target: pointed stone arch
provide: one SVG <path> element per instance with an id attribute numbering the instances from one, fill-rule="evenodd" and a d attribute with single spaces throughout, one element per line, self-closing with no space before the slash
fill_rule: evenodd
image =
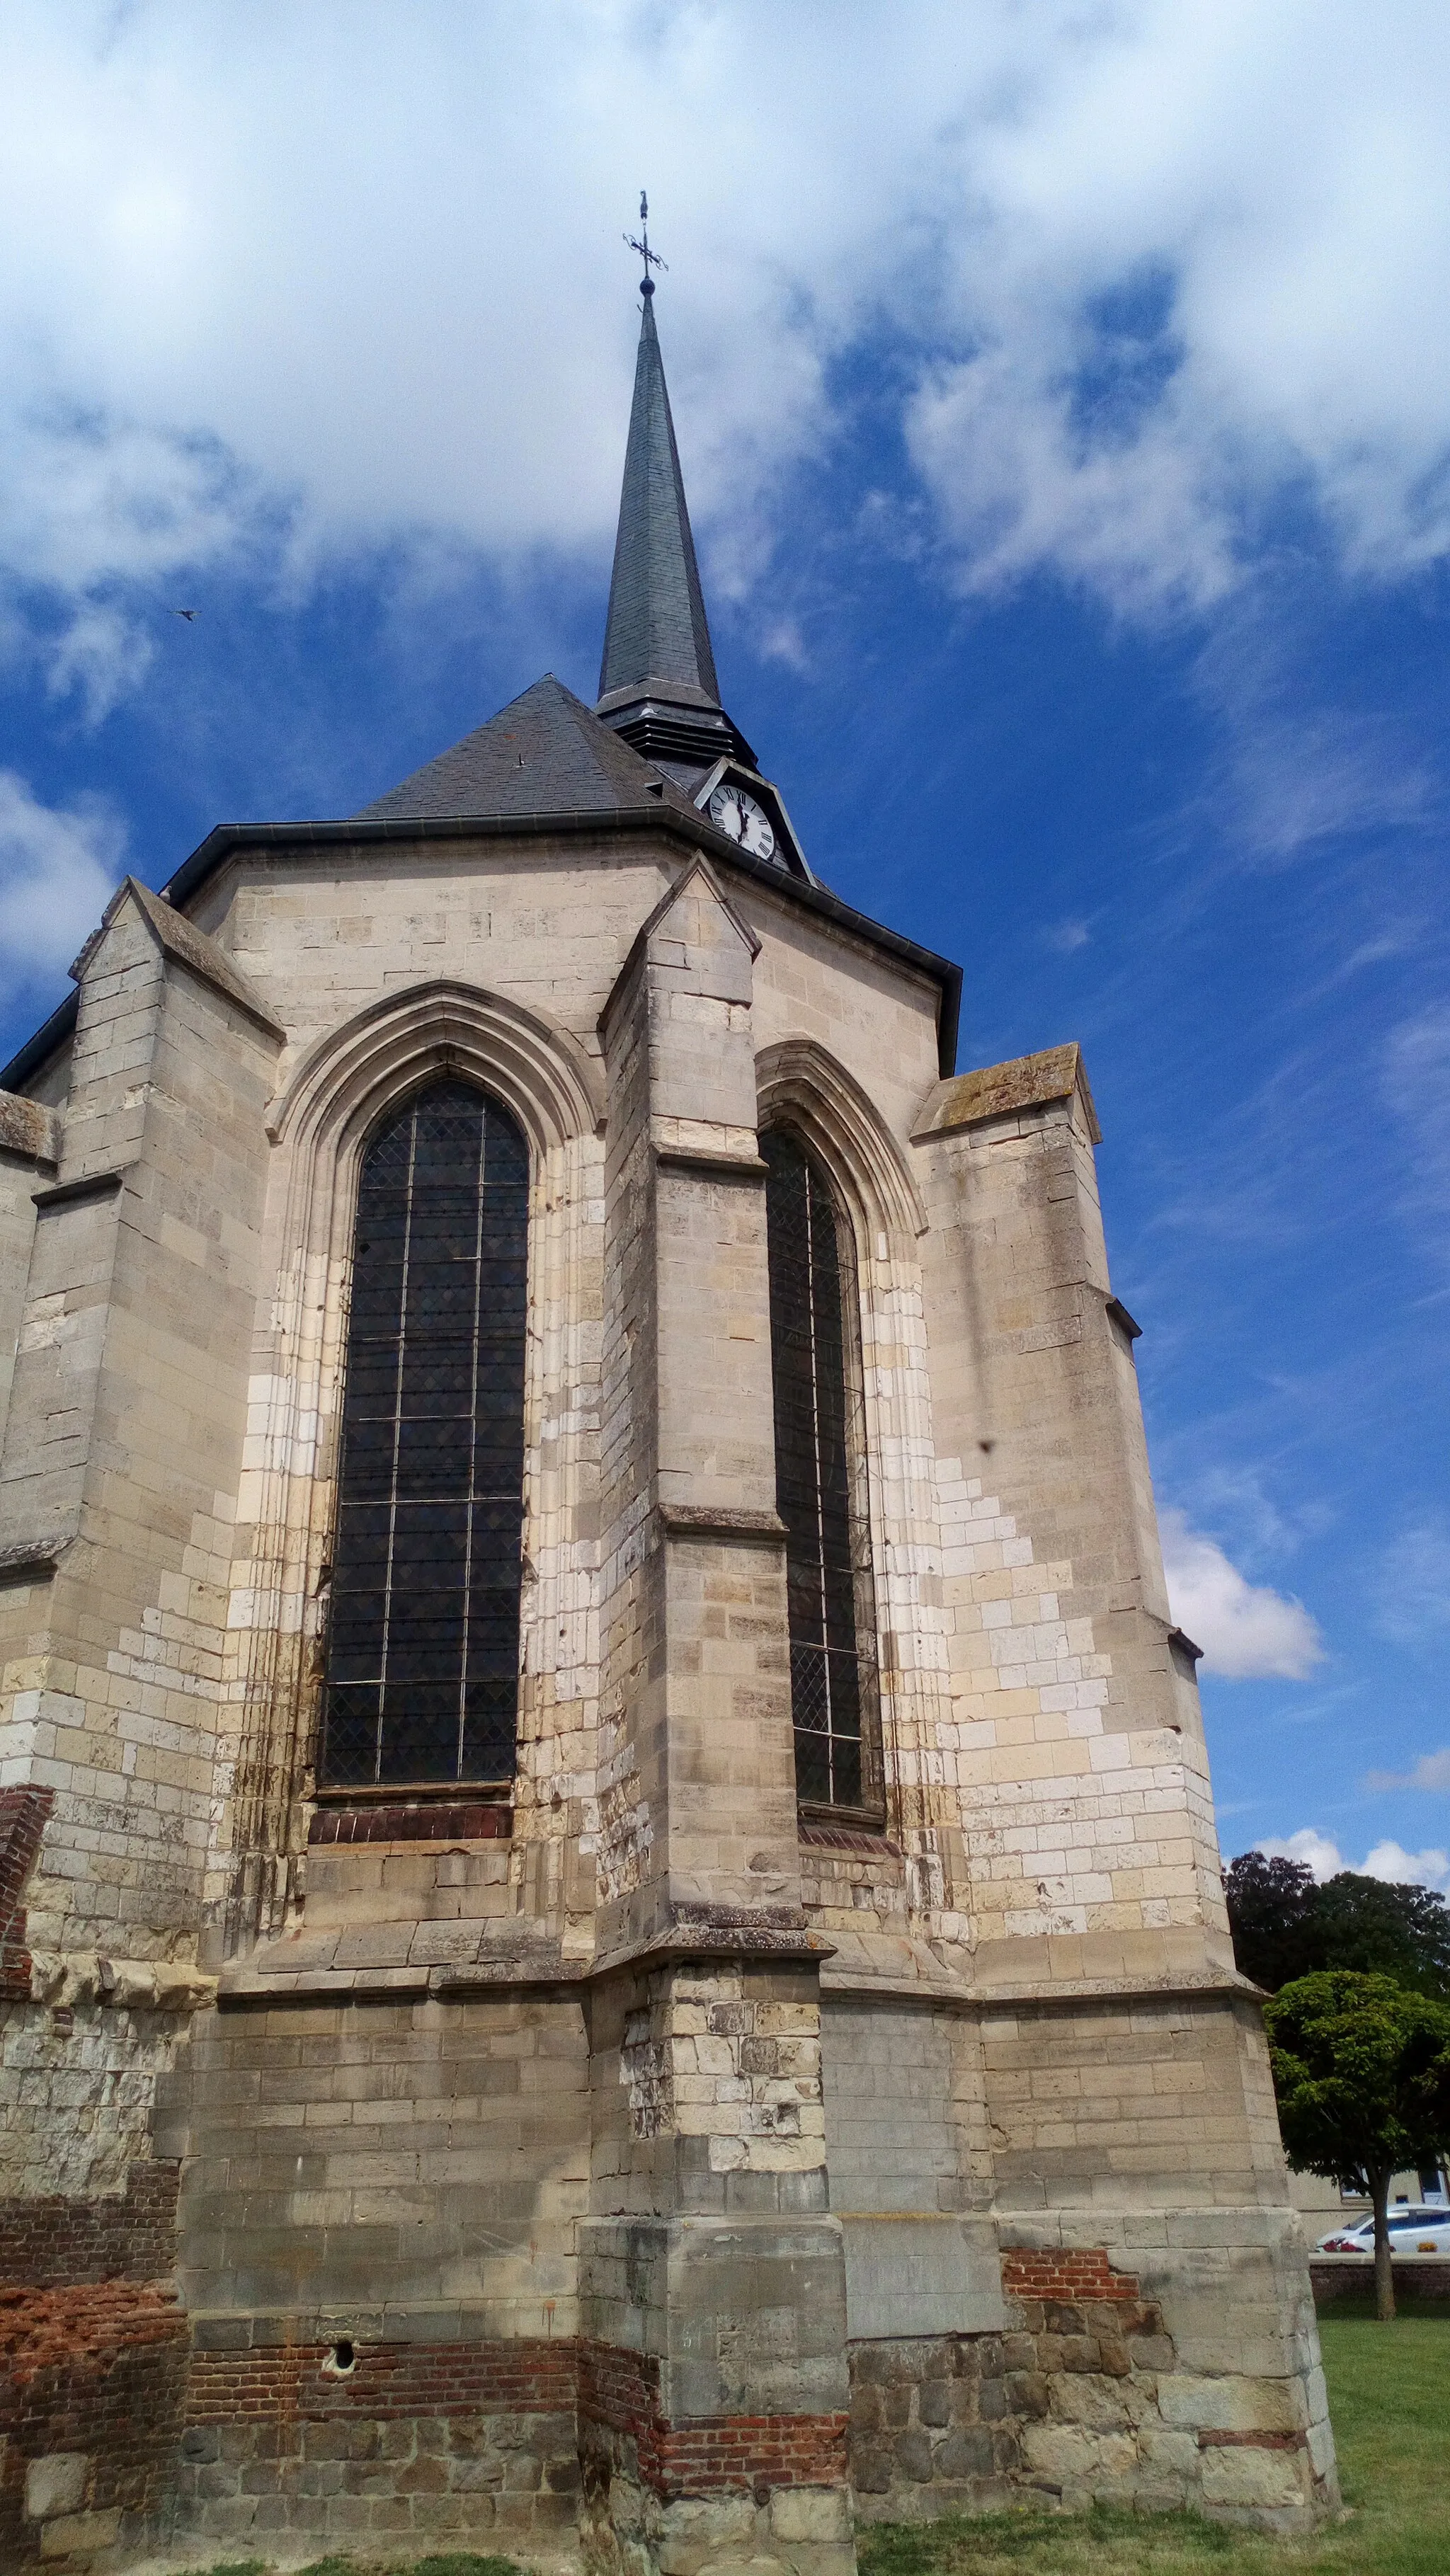
<path id="1" fill-rule="evenodd" d="M 915 1261 L 916 1240 L 927 1230 L 928 1218 L 919 1189 L 881 1115 L 857 1081 L 829 1051 L 812 1039 L 792 1038 L 768 1046 L 757 1056 L 757 1094 L 761 1127 L 781 1119 L 795 1125 L 826 1166 L 851 1211 L 864 1252 L 877 1254 L 876 1236 L 885 1234 L 890 1255 Z"/>
<path id="2" fill-rule="evenodd" d="M 941 1875 L 946 1906 L 959 1902 L 960 1872 L 953 1854 L 944 1870 L 930 1826 L 926 1792 L 947 1700 L 945 1615 L 929 1596 L 942 1567 L 919 1240 L 929 1223 L 918 1188 L 886 1123 L 854 1077 L 819 1042 L 799 1037 L 775 1043 L 757 1058 L 759 1120 L 793 1126 L 829 1175 L 856 1239 L 868 1496 L 878 1644 L 882 1759 L 888 1825 L 913 1861 L 930 1854 Z"/>
<path id="3" fill-rule="evenodd" d="M 334 1516 L 358 1178 L 364 1149 L 381 1116 L 441 1076 L 452 1075 L 498 1097 L 524 1131 L 530 1158 L 524 1501 L 525 1600 L 522 1623 L 517 1803 L 526 1808 L 555 1766 L 546 1726 L 565 1626 L 559 1605 L 592 1602 L 597 1545 L 587 1538 L 597 1466 L 589 1446 L 587 1388 L 598 1380 L 597 1313 L 602 1287 L 602 1088 L 582 1044 L 543 1012 L 454 979 L 434 979 L 371 1004 L 306 1052 L 267 1119 L 275 1154 L 264 1257 L 272 1285 L 259 1310 L 229 1623 L 237 1738 L 228 1933 L 232 1945 L 277 1928 L 286 1911 L 294 1855 L 305 1837 L 313 1747 L 320 1715 L 320 1653 Z"/>
<path id="4" fill-rule="evenodd" d="M 520 1121 L 536 1155 L 600 1128 L 603 1114 L 600 1079 L 578 1039 L 543 1012 L 454 979 L 437 979 L 385 997 L 318 1041 L 305 1055 L 269 1114 L 268 1134 L 276 1145 L 364 1134 L 382 1107 L 443 1072 L 452 1072 L 495 1091 Z"/>

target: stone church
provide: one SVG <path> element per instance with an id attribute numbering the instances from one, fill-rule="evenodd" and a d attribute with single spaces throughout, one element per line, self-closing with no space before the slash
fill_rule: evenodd
<path id="1" fill-rule="evenodd" d="M 958 1072 L 959 970 L 831 893 L 760 755 L 722 705 L 647 284 L 598 703 L 548 678 L 351 820 L 218 826 L 158 895 L 128 878 L 74 966 L 75 993 L 0 1075 L 0 1933 L 4 1937 L 0 2563 L 101 2571 L 158 2539 L 200 2556 L 465 2544 L 644 2576 L 847 2576 L 854 2516 L 897 2518 L 1020 2500 L 1174 2502 L 1297 2528 L 1335 2492 L 1307 2269 L 1284 2174 L 1257 2004 L 1229 1948 L 1194 1662 L 1166 1599 L 1127 1311 L 1111 1290 L 1094 1181 L 1094 1103 L 1076 1046 Z"/>

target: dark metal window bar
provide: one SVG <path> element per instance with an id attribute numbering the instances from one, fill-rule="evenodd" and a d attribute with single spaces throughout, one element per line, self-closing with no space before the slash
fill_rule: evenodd
<path id="1" fill-rule="evenodd" d="M 791 1130 L 771 1129 L 759 1141 L 768 1169 L 766 1188 L 778 1511 L 786 1525 L 791 1688 L 798 1796 L 803 1804 L 865 1812 L 878 1821 L 882 1812 L 878 1683 L 862 1396 L 854 1329 L 855 1280 L 851 1246 L 827 1181 Z"/>
<path id="2" fill-rule="evenodd" d="M 331 1788 L 511 1780 L 517 1715 L 521 1567 L 528 1153 L 517 1123 L 495 1099 L 450 1079 L 418 1093 L 376 1132 L 363 1155 L 359 1185 L 328 1640 L 321 1783 Z"/>

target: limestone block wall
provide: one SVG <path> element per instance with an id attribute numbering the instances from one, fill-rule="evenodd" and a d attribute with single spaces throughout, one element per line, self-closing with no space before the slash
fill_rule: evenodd
<path id="1" fill-rule="evenodd" d="M 1011 2009 L 987 2007 L 982 2016 L 984 2088 L 993 2129 L 997 2208 L 1013 2211 L 1052 2206 L 1081 2212 L 1164 2208 L 1287 2209 L 1288 2193 L 1258 2006 L 1247 1995 L 1187 1991 L 1053 2003 L 1025 1999 Z"/>
<path id="2" fill-rule="evenodd" d="M 107 2220 L 63 2294 L 93 2298 L 124 2214 L 181 2167 L 181 2272 L 192 2358 L 183 2420 L 177 2307 L 136 2252 L 105 2385 L 157 2390 L 190 2527 L 208 2536 L 497 2534 L 541 2545 L 577 2508 L 597 2566 L 696 2576 L 722 2551 L 780 2557 L 801 2576 L 845 2576 L 848 2412 L 858 2499 L 893 2513 L 1020 2494 L 1200 2497 L 1225 2510 L 1304 2515 L 1331 2477 L 1302 2258 L 1285 2197 L 1262 2044 L 1227 1948 L 1191 1656 L 1166 1611 L 1132 1360 L 1132 1326 L 1111 1296 L 1092 1169 L 1093 1116 L 1074 1051 L 940 1083 L 931 980 L 726 864 L 693 866 L 642 829 L 632 850 L 571 837 L 237 857 L 204 891 L 197 931 L 128 892 L 87 954 L 67 1101 L 0 1130 L 0 1237 L 27 1275 L 0 1488 L 0 1755 L 32 1836 L 5 1879 L 7 2171 L 26 2211 L 48 2181 Z M 454 1801 L 330 1796 L 315 1761 L 357 1160 L 378 1109 L 442 1070 L 499 1091 L 529 1134 L 533 1174 L 519 1758 L 514 1780 Z M 797 1817 L 773 1443 L 761 1123 L 791 1118 L 829 1171 L 854 1235 L 884 1742 L 885 1830 Z M 85 2445 L 85 2470 L 49 2468 L 15 2527 L 29 2550 L 68 2514 L 158 2512 L 163 2480 L 125 2491 Z M 72 2390 L 57 2381 L 31 2459 L 66 2459 Z"/>
<path id="3" fill-rule="evenodd" d="M 212 2015 L 195 2030 L 187 2069 L 161 2091 L 157 2148 L 187 2154 L 180 2218 L 179 2273 L 201 2348 L 232 2350 L 256 2340 L 464 2341 L 574 2333 L 577 2320 L 572 2262 L 573 2225 L 585 2206 L 588 2167 L 587 2064 L 582 2014 L 574 1998 L 507 1994 L 496 1999 L 262 2007 Z"/>
<path id="4" fill-rule="evenodd" d="M 1052 1940 L 1051 1974 L 1118 1975 L 1131 1967 L 1232 1974 L 1206 1760 L 1190 1654 L 1168 1617 L 1131 1355 L 1131 1323 L 1111 1299 L 1093 1169 L 1094 1122 L 1073 1049 L 1015 1067 L 939 1085 L 917 1124 L 917 1154 L 932 1221 L 925 1243 L 935 1416 L 942 1475 L 944 1584 L 952 1614 L 953 1754 L 963 1792 L 978 1938 L 996 1945 L 989 1973 L 1009 1981 L 1043 1974 L 1037 1942 Z"/>
<path id="5" fill-rule="evenodd" d="M 774 1510 L 774 1452 L 763 1165 L 756 1151 L 751 998 L 753 941 L 702 862 L 684 876 L 643 927 L 602 1020 L 609 1085 L 604 1439 L 604 1699 L 601 1947 L 661 1933 L 680 1909 L 761 1907 L 798 1923 L 795 1802 L 785 1618 L 783 1529 Z"/>
<path id="6" fill-rule="evenodd" d="M 32 1954 L 102 1952 L 112 1960 L 194 1962 L 212 1806 L 216 1716 L 236 1453 L 240 1443 L 265 1144 L 260 1129 L 278 1038 L 257 1007 L 168 951 L 141 899 L 124 888 L 85 958 L 72 1084 L 63 1118 L 58 1182 L 41 1196 L 0 1474 L 0 1539 L 45 1561 L 4 1592 L 5 1709 L 0 1751 L 8 1775 L 54 1795 L 28 1908 Z"/>

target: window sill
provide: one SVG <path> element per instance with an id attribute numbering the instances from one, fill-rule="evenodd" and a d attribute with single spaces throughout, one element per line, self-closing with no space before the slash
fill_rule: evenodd
<path id="1" fill-rule="evenodd" d="M 798 1811 L 798 1838 L 803 1847 L 861 1854 L 891 1860 L 901 1860 L 901 1850 L 888 1836 L 884 1818 L 867 1810 L 801 1805 Z"/>
<path id="2" fill-rule="evenodd" d="M 432 1798 L 343 1803 L 335 1798 L 318 1806 L 310 1820 L 308 1848 L 349 1846 L 402 1841 L 430 1843 L 510 1839 L 513 1825 L 513 1807 L 495 1798 L 455 1794 L 450 1800 Z"/>
<path id="3" fill-rule="evenodd" d="M 472 1803 L 511 1804 L 514 1785 L 512 1778 L 505 1780 L 479 1781 L 465 1780 L 376 1783 L 319 1786 L 312 1794 L 317 1806 L 360 1807 L 379 1804 Z"/>

